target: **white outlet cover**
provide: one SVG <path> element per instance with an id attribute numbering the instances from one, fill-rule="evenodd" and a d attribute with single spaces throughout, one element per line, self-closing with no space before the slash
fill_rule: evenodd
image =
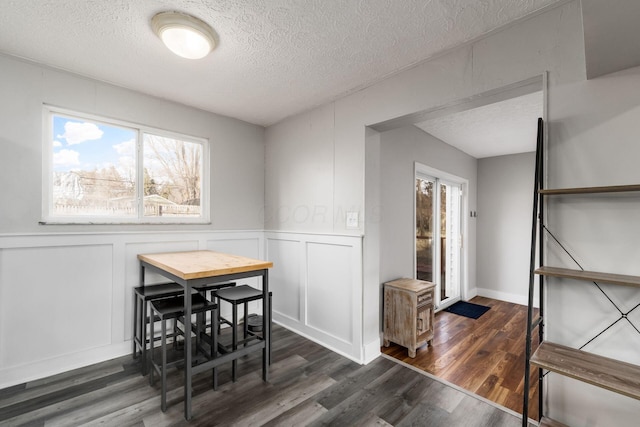
<path id="1" fill-rule="evenodd" d="M 346 227 L 349 228 L 358 228 L 358 212 L 347 212 L 346 215 Z"/>

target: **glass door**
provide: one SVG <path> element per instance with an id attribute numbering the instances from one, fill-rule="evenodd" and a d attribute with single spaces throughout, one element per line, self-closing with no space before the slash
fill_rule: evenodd
<path id="1" fill-rule="evenodd" d="M 436 308 L 441 308 L 460 300 L 461 264 L 461 245 L 462 241 L 461 224 L 461 203 L 462 193 L 460 184 L 446 181 L 435 177 L 417 174 L 416 179 L 416 237 L 415 241 L 416 255 L 416 278 L 436 283 Z"/>

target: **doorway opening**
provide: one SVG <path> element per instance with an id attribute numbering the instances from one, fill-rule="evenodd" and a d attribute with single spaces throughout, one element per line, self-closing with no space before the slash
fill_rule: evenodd
<path id="1" fill-rule="evenodd" d="M 524 155 L 533 150 L 525 145 L 535 143 L 535 133 L 524 138 L 507 131 L 515 127 L 525 130 L 513 116 L 517 113 L 531 118 L 523 122 L 535 124 L 537 118 L 545 115 L 546 93 L 546 74 L 439 106 L 370 125 L 367 136 L 367 182 L 377 182 L 382 185 L 366 187 L 370 212 L 375 213 L 378 206 L 388 207 L 382 216 L 371 215 L 374 221 L 367 222 L 367 234 L 376 238 L 368 241 L 371 250 L 370 263 L 380 263 L 378 283 L 401 277 L 414 277 L 440 283 L 444 289 L 438 293 L 434 345 L 419 349 L 417 358 L 409 358 L 405 348 L 381 348 L 383 353 L 445 381 L 453 382 L 443 370 L 457 376 L 456 382 L 460 387 L 518 412 L 522 404 L 520 385 L 523 373 L 523 329 L 517 322 L 521 317 L 516 291 L 519 280 L 511 280 L 511 263 L 503 263 L 513 253 L 519 253 L 520 243 L 506 247 L 502 239 L 506 225 L 512 225 L 515 217 L 508 217 L 506 222 L 489 214 L 497 210 L 501 215 L 506 211 L 499 208 L 507 193 L 493 197 L 497 192 L 479 188 L 479 181 L 491 183 L 495 174 L 488 174 L 491 165 L 512 167 L 526 161 Z M 449 301 L 456 302 L 447 293 L 456 280 L 446 276 L 450 260 L 448 243 L 455 240 L 447 228 L 436 228 L 437 222 L 422 224 L 418 216 L 419 192 L 430 186 L 431 197 L 446 201 L 444 206 L 434 210 L 431 200 L 431 222 L 449 214 L 446 199 L 456 191 L 439 188 L 437 178 L 445 185 L 459 183 L 444 170 L 469 179 L 467 186 L 462 186 L 460 252 L 460 270 L 458 298 L 492 307 L 480 320 L 472 320 L 448 313 L 444 309 Z M 475 157 L 477 166 L 482 162 L 486 167 L 476 174 L 459 152 Z M 492 242 L 502 251 L 496 256 L 487 256 L 479 250 Z M 417 161 L 440 169 L 423 170 Z M 486 272 L 500 272 L 495 282 Z M 409 162 L 415 163 L 413 176 L 407 169 Z M 424 137 L 413 132 L 417 127 L 429 136 Z M 431 253 L 419 254 L 426 249 L 429 237 Z M 497 326 L 496 329 L 473 329 L 481 326 Z M 481 205 L 487 214 L 479 218 Z M 478 220 L 491 226 L 480 227 Z M 535 109 L 535 114 L 529 114 L 529 106 Z M 509 245 L 516 236 L 509 234 Z M 445 257 L 437 257 L 438 249 Z M 528 248 L 528 238 L 524 244 Z"/>

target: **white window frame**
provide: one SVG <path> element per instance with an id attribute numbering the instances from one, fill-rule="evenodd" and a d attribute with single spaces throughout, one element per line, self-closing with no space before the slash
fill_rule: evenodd
<path id="1" fill-rule="evenodd" d="M 139 124 L 75 111 L 48 105 L 43 105 L 43 134 L 42 217 L 41 224 L 210 224 L 210 144 L 207 138 L 198 137 Z M 136 180 L 137 217 L 95 216 L 62 216 L 53 214 L 53 137 L 53 115 L 60 115 L 107 125 L 132 129 L 136 134 Z M 200 199 L 201 214 L 197 217 L 144 217 L 143 194 L 144 173 L 143 156 L 143 139 L 145 133 L 200 144 L 202 148 L 201 190 Z"/>

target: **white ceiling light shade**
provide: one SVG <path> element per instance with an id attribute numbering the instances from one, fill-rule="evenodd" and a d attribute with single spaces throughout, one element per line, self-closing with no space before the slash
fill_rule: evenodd
<path id="1" fill-rule="evenodd" d="M 192 16 L 178 12 L 161 12 L 152 17 L 151 23 L 153 30 L 168 48 L 177 55 L 189 59 L 199 59 L 208 55 L 215 47 L 215 34 L 212 28 L 207 24 L 201 20 Z"/>

